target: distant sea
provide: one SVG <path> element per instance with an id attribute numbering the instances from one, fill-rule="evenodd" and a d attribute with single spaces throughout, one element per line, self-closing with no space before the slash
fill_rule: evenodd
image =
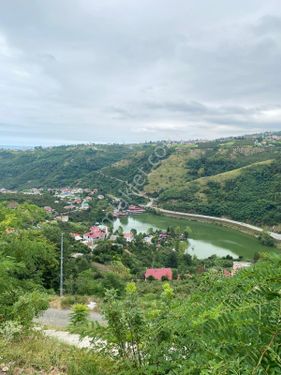
<path id="1" fill-rule="evenodd" d="M 11 145 L 0 145 L 0 151 L 1 149 L 4 150 L 2 149 L 9 150 L 29 150 L 34 148 L 31 146 L 27 146 Z"/>

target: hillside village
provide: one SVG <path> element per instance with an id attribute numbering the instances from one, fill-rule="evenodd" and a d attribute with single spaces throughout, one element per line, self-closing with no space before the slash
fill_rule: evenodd
<path id="1" fill-rule="evenodd" d="M 0 375 L 281 375 L 281 49 L 281 0 L 242 0 L 230 1 L 182 0 L 162 1 L 118 0 L 96 1 L 91 0 L 71 1 L 10 0 L 1 2 L 0 23 Z"/>

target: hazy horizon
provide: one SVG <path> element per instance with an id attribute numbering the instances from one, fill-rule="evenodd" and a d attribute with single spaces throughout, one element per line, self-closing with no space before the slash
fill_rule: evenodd
<path id="1" fill-rule="evenodd" d="M 0 144 L 0 149 L 10 149 L 27 150 L 32 149 L 38 147 L 48 148 L 49 147 L 72 146 L 79 145 L 111 145 L 116 144 L 121 145 L 125 145 L 142 144 L 152 142 L 152 143 L 163 142 L 184 142 L 209 141 L 207 140 L 213 141 L 221 139 L 226 139 L 234 137 L 235 138 L 239 137 L 252 136 L 262 134 L 269 132 L 269 133 L 276 134 L 276 133 L 280 134 L 281 131 L 276 131 L 270 132 L 272 131 L 267 131 L 259 133 L 251 133 L 243 134 L 235 136 L 220 137 L 210 138 L 206 137 L 190 139 L 159 139 L 154 141 L 146 140 L 148 141 L 130 142 L 94 142 L 96 141 L 90 142 L 82 142 L 84 141 L 78 142 L 61 143 L 39 144 L 16 144 L 18 145 L 12 144 Z"/>

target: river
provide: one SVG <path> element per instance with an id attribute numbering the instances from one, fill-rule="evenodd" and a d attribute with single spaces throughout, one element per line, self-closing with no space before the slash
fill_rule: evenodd
<path id="1" fill-rule="evenodd" d="M 229 228 L 216 224 L 185 219 L 181 219 L 170 217 L 157 215 L 149 213 L 131 216 L 118 219 L 114 222 L 114 230 L 118 229 L 119 225 L 123 227 L 124 231 L 130 231 L 131 229 L 135 229 L 139 232 L 146 233 L 149 228 L 166 230 L 168 226 L 179 226 L 184 229 L 188 226 L 191 230 L 189 241 L 188 253 L 196 256 L 201 259 L 214 255 L 221 257 L 228 255 L 235 257 L 241 256 L 245 259 L 252 259 L 256 252 L 264 251 L 268 251 L 269 249 L 265 247 L 252 235 L 246 234 L 234 229 Z"/>

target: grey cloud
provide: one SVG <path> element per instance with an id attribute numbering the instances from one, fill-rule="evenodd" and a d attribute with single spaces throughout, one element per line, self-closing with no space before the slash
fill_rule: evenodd
<path id="1" fill-rule="evenodd" d="M 231 2 L 207 0 L 154 0 L 108 0 L 94 2 L 90 0 L 31 1 L 12 0 L 1 4 L 0 23 L 0 125 L 1 138 L 12 144 L 25 142 L 29 144 L 92 141 L 109 142 L 113 141 L 128 142 L 169 137 L 211 137 L 280 128 L 278 107 L 281 103 L 281 77 L 279 73 L 281 56 L 281 6 L 275 0 L 252 0 Z"/>
<path id="2" fill-rule="evenodd" d="M 273 34 L 273 35 L 277 34 L 281 35 L 281 17 L 277 17 L 273 15 L 268 15 L 261 17 L 256 26 L 254 27 L 254 31 L 259 35 L 264 35 Z"/>

